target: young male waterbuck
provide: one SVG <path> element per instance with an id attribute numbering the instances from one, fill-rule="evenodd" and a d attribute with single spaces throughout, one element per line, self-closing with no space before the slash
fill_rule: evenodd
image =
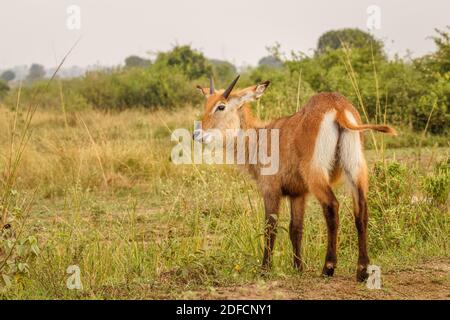
<path id="1" fill-rule="evenodd" d="M 212 79 L 209 88 L 197 87 L 207 99 L 201 129 L 194 132 L 194 140 L 204 141 L 205 130 L 216 129 L 223 131 L 230 129 L 279 129 L 279 168 L 277 173 L 272 175 L 261 175 L 258 164 L 249 164 L 245 165 L 256 181 L 264 199 L 266 223 L 265 246 L 263 261 L 263 268 L 270 268 L 272 253 L 276 236 L 277 220 L 281 197 L 286 196 L 290 199 L 291 217 L 289 231 L 294 253 L 294 267 L 302 270 L 301 245 L 305 202 L 308 195 L 313 194 L 321 204 L 327 225 L 328 242 L 326 256 L 322 274 L 328 276 L 332 276 L 337 263 L 336 250 L 339 221 L 339 204 L 331 188 L 343 175 L 350 187 L 353 198 L 355 223 L 358 234 L 359 252 L 356 277 L 358 281 L 364 281 L 367 277 L 367 268 L 369 261 L 367 250 L 367 236 L 368 214 L 367 206 L 368 172 L 362 146 L 363 140 L 362 131 L 370 129 L 394 135 L 396 130 L 386 125 L 362 124 L 359 113 L 346 98 L 337 93 L 317 93 L 298 113 L 264 123 L 254 117 L 248 103 L 261 97 L 269 85 L 269 81 L 240 90 L 233 90 L 239 75 L 226 90 L 215 91 Z"/>

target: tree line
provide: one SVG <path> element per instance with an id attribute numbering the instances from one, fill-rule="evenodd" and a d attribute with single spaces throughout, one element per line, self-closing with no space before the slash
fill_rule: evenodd
<path id="1" fill-rule="evenodd" d="M 450 91 L 450 43 L 448 26 L 446 30 L 437 30 L 432 38 L 436 46 L 435 52 L 416 58 L 394 56 L 390 59 L 386 53 L 383 42 L 370 34 L 357 29 L 332 30 L 323 34 L 319 39 L 313 55 L 309 55 L 299 52 L 293 52 L 288 56 L 282 53 L 279 44 L 268 49 L 268 55 L 260 59 L 258 66 L 238 70 L 241 74 L 240 86 L 244 86 L 268 79 L 272 80 L 272 86 L 263 99 L 259 112 L 262 117 L 295 112 L 314 92 L 337 91 L 346 96 L 359 108 L 364 108 L 370 121 L 382 122 L 386 121 L 407 127 L 415 131 L 427 130 L 435 134 L 448 134 Z M 196 84 L 207 84 L 209 75 L 213 75 L 218 87 L 226 85 L 238 72 L 237 68 L 227 61 L 206 58 L 203 53 L 186 45 L 179 45 L 166 52 L 158 52 L 153 60 L 133 55 L 127 57 L 122 66 L 87 72 L 84 76 L 73 79 L 65 79 L 51 85 L 45 94 L 40 95 L 40 106 L 52 108 L 60 105 L 60 89 L 64 94 L 66 108 L 76 110 L 84 108 L 95 108 L 109 110 L 120 110 L 137 107 L 150 109 L 159 108 L 176 108 L 188 105 L 199 105 L 202 100 L 194 88 Z M 32 91 L 44 86 L 38 77 L 43 77 L 42 69 L 32 66 L 22 93 L 23 99 L 30 97 Z M 13 80 L 13 75 L 6 71 L 0 76 L 0 97 L 5 105 L 11 104 L 16 88 L 8 89 L 7 82 Z"/>

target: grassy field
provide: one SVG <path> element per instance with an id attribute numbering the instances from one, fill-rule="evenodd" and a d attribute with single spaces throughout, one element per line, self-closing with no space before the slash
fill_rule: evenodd
<path id="1" fill-rule="evenodd" d="M 448 147 L 434 147 L 426 136 L 420 147 L 367 151 L 371 171 L 369 241 L 369 252 L 373 264 L 381 266 L 383 277 L 383 290 L 375 292 L 354 281 L 357 256 L 357 239 L 351 209 L 351 201 L 343 187 L 338 189 L 338 197 L 341 202 L 338 265 L 335 278 L 323 279 L 319 276 L 325 253 L 326 239 L 325 222 L 316 200 L 310 199 L 306 215 L 303 248 L 306 270 L 300 275 L 291 266 L 292 251 L 287 230 L 289 219 L 287 203 L 283 202 L 273 270 L 263 278 L 260 272 L 264 218 L 262 201 L 251 179 L 231 166 L 175 165 L 170 162 L 170 150 L 175 144 L 169 140 L 171 130 L 182 127 L 192 129 L 193 120 L 200 116 L 200 109 L 186 108 L 176 112 L 126 111 L 119 113 L 88 111 L 65 114 L 54 111 L 36 111 L 30 126 L 32 132 L 17 169 L 17 176 L 9 189 L 5 187 L 8 175 L 8 151 L 11 145 L 9 128 L 14 121 L 14 113 L 3 106 L 0 110 L 0 145 L 3 176 L 2 210 L 9 224 L 8 235 L 3 231 L 0 260 L 9 285 L 1 285 L 0 298 L 58 299 L 79 298 L 97 299 L 138 298 L 373 298 L 450 298 L 450 218 L 448 203 Z M 83 290 L 69 290 L 66 285 L 69 265 L 79 265 Z M 17 142 L 27 123 L 25 111 L 17 116 L 15 136 Z M 7 255 L 14 241 L 20 244 L 19 252 Z M 377 143 L 382 146 L 382 135 L 376 135 Z M 15 142 L 13 155 L 21 144 Z"/>

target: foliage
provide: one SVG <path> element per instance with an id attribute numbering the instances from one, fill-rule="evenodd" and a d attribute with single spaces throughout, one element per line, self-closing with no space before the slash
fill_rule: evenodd
<path id="1" fill-rule="evenodd" d="M 450 36 L 448 32 L 436 29 L 437 35 L 433 37 L 437 50 L 433 53 L 417 59 L 414 61 L 415 67 L 420 73 L 422 77 L 421 82 L 426 90 L 419 102 L 418 107 L 414 112 L 412 116 L 416 128 L 425 128 L 428 118 L 431 113 L 431 118 L 429 124 L 429 130 L 434 133 L 444 133 L 450 121 L 450 113 L 449 109 L 450 101 Z M 449 26 L 446 30 L 450 30 Z"/>
<path id="2" fill-rule="evenodd" d="M 283 63 L 281 59 L 273 55 L 269 55 L 260 59 L 258 63 L 258 66 L 263 66 L 275 68 L 281 68 L 283 65 Z"/>
<path id="3" fill-rule="evenodd" d="M 39 64 L 32 64 L 29 70 L 29 72 L 26 78 L 26 80 L 29 82 L 33 82 L 42 79 L 45 75 L 46 74 L 44 66 L 43 66 Z"/>
<path id="4" fill-rule="evenodd" d="M 209 59 L 210 64 L 212 65 L 212 69 L 216 85 L 220 85 L 225 86 L 236 77 L 237 71 L 236 67 L 231 63 L 227 61 L 214 59 Z"/>
<path id="5" fill-rule="evenodd" d="M 450 186 L 450 157 L 448 159 L 437 164 L 435 167 L 434 173 L 426 177 L 423 182 L 423 186 L 425 190 L 426 194 L 429 198 L 435 204 L 445 204 L 449 198 Z"/>
<path id="6" fill-rule="evenodd" d="M 308 82 L 304 81 L 299 71 L 292 71 L 285 67 L 277 69 L 267 66 L 262 66 L 251 71 L 247 79 L 243 79 L 242 86 L 248 85 L 252 85 L 256 83 L 260 83 L 266 80 L 271 80 L 270 90 L 267 90 L 261 103 L 263 107 L 259 115 L 265 118 L 271 118 L 293 113 L 312 96 L 314 92 L 311 88 Z"/>
<path id="7" fill-rule="evenodd" d="M 120 110 L 132 107 L 143 107 L 147 108 L 166 107 L 170 108 L 183 106 L 187 104 L 199 102 L 199 97 L 197 92 L 193 90 L 193 86 L 184 74 L 180 72 L 177 66 L 167 67 L 161 67 L 158 63 L 146 68 L 135 68 L 124 71 L 120 70 L 99 71 L 88 73 L 82 83 L 80 92 L 89 104 L 96 108 L 105 109 L 116 109 Z"/>
<path id="8" fill-rule="evenodd" d="M 0 75 L 0 79 L 6 82 L 8 82 L 14 80 L 15 76 L 16 76 L 14 72 L 11 70 L 6 70 Z"/>
<path id="9" fill-rule="evenodd" d="M 155 63 L 162 66 L 166 66 L 170 69 L 174 67 L 179 69 L 189 80 L 197 79 L 203 76 L 211 74 L 212 70 L 211 64 L 204 56 L 200 51 L 194 50 L 188 45 L 181 46 L 175 46 L 171 51 L 165 52 L 160 52 L 157 57 Z"/>
<path id="10" fill-rule="evenodd" d="M 302 278 L 321 287 L 330 280 L 321 280 L 318 276 L 326 251 L 327 230 L 320 204 L 311 198 L 306 209 L 302 250 L 305 266 L 304 272 L 300 274 L 292 266 L 292 249 L 288 231 L 290 220 L 288 202 L 282 202 L 272 271 L 262 279 L 260 269 L 263 250 L 264 211 L 263 202 L 253 182 L 238 170 L 226 165 L 173 165 L 168 156 L 175 143 L 169 140 L 173 128 L 190 128 L 200 112 L 193 107 L 180 110 L 128 110 L 118 113 L 88 109 L 78 112 L 86 127 L 80 121 L 67 128 L 63 126 L 64 116 L 59 110 L 38 110 L 33 120 L 33 135 L 17 173 L 16 199 L 22 201 L 26 193 L 38 186 L 25 230 L 38 240 L 40 251 L 28 259 L 28 274 L 13 275 L 11 283 L 0 295 L 4 299 L 48 299 L 179 298 L 196 293 L 205 298 L 212 287 L 218 290 L 278 282 L 280 288 Z M 381 266 L 384 275 L 396 274 L 406 266 L 413 269 L 425 260 L 433 262 L 448 258 L 450 251 L 450 217 L 443 204 L 430 203 L 423 180 L 436 175 L 435 164 L 444 160 L 446 148 L 424 148 L 420 165 L 413 149 L 386 150 L 383 159 L 373 151 L 366 152 L 371 180 L 369 186 L 369 251 L 372 263 Z M 344 286 L 354 283 L 358 247 L 350 193 L 343 187 L 336 186 L 335 191 L 340 204 L 339 251 L 337 276 L 344 280 Z M 83 290 L 69 290 L 66 286 L 67 266 L 79 265 Z M 1 108 L 0 126 L 6 127 L 9 110 Z M 9 148 L 4 129 L 0 139 L 2 151 Z M 264 96 L 260 106 L 273 110 Z"/>
<path id="11" fill-rule="evenodd" d="M 25 116 L 19 115 L 19 110 L 17 107 L 12 117 L 8 117 L 9 127 L 7 137 L 8 144 L 0 163 L 0 167 L 2 170 L 2 179 L 0 179 L 0 289 L 3 291 L 12 285 L 22 285 L 22 278 L 29 275 L 29 264 L 39 253 L 39 248 L 37 243 L 37 239 L 34 235 L 28 234 L 28 230 L 25 230 L 26 223 L 30 215 L 32 200 L 25 195 L 18 192 L 16 188 L 17 186 L 19 167 L 22 161 L 24 152 L 30 137 L 30 124 L 34 114 L 35 110 L 31 105 L 26 109 Z"/>
<path id="12" fill-rule="evenodd" d="M 145 59 L 135 55 L 131 55 L 125 59 L 125 66 L 126 68 L 137 67 L 146 67 L 150 65 L 151 63 L 151 61 L 147 59 Z"/>
<path id="13" fill-rule="evenodd" d="M 342 48 L 342 43 L 344 43 L 351 48 L 372 48 L 375 55 L 378 56 L 384 56 L 383 49 L 383 43 L 375 38 L 369 33 L 363 31 L 359 29 L 345 28 L 344 29 L 334 30 L 328 31 L 321 35 L 318 41 L 316 52 L 317 55 L 321 55 L 325 53 L 329 50 L 334 50 Z"/>
<path id="14" fill-rule="evenodd" d="M 422 131 L 426 127 L 429 132 L 436 134 L 445 134 L 448 129 L 446 124 L 450 121 L 450 117 L 448 109 L 450 96 L 449 74 L 436 72 L 441 68 L 435 66 L 447 63 L 444 57 L 449 54 L 445 49 L 445 36 L 441 36 L 444 40 L 435 40 L 439 49 L 436 54 L 422 59 L 411 61 L 397 57 L 391 60 L 386 60 L 384 55 L 375 53 L 371 47 L 340 48 L 336 49 L 329 48 L 319 55 L 312 57 L 299 53 L 285 63 L 290 70 L 302 71 L 305 81 L 310 84 L 314 91 L 338 91 L 351 100 L 356 107 L 361 107 L 355 90 L 350 80 L 348 68 L 344 62 L 348 55 L 354 73 L 358 82 L 365 107 L 368 111 L 369 121 L 383 122 L 386 113 L 388 123 L 406 125 L 417 131 Z"/>
<path id="15" fill-rule="evenodd" d="M 314 92 L 337 91 L 345 96 L 364 114 L 363 109 L 367 111 L 367 119 L 363 114 L 363 120 L 378 123 L 386 121 L 396 126 L 420 133 L 425 131 L 432 134 L 445 136 L 449 131 L 450 114 L 448 109 L 450 103 L 449 36 L 447 31 L 438 30 L 434 40 L 437 48 L 435 52 L 416 59 L 395 57 L 388 60 L 383 50 L 383 43 L 369 34 L 355 29 L 345 29 L 326 32 L 320 39 L 315 55 L 309 56 L 296 51 L 288 59 L 282 54 L 279 43 L 268 49 L 268 56 L 261 59 L 258 66 L 240 70 L 241 78 L 238 86 L 252 85 L 260 81 L 271 80 L 271 88 L 265 95 L 258 112 L 263 117 L 285 115 L 296 111 Z M 87 107 L 121 110 L 134 107 L 157 108 L 174 108 L 186 105 L 197 105 L 202 101 L 194 88 L 198 84 L 207 84 L 209 75 L 213 75 L 217 88 L 224 87 L 238 74 L 236 67 L 227 61 L 208 59 L 199 51 L 187 45 L 178 45 L 166 52 L 159 52 L 153 62 L 136 56 L 127 57 L 125 68 L 118 67 L 90 72 L 82 78 L 61 81 L 62 90 L 56 85 L 50 87 L 47 94 L 38 99 L 39 104 L 48 107 L 64 105 L 70 110 L 79 110 Z M 35 90 L 46 86 L 39 81 L 22 88 L 23 102 L 29 100 Z M 4 84 L 0 98 L 10 106 L 17 95 L 17 88 L 8 91 Z M 340 40 L 345 42 L 344 48 Z"/>

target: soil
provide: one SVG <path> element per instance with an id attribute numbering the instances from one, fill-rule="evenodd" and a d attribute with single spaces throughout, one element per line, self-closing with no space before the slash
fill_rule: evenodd
<path id="1" fill-rule="evenodd" d="M 315 275 L 304 275 L 294 280 L 284 281 L 262 281 L 243 286 L 214 288 L 206 292 L 190 292 L 190 298 L 200 299 L 315 299 L 389 299 L 450 300 L 450 259 L 442 259 L 428 262 L 410 269 L 382 274 L 382 282 L 381 289 L 368 289 L 365 284 L 357 283 L 353 277 L 336 275 L 331 278 L 322 278 Z"/>

